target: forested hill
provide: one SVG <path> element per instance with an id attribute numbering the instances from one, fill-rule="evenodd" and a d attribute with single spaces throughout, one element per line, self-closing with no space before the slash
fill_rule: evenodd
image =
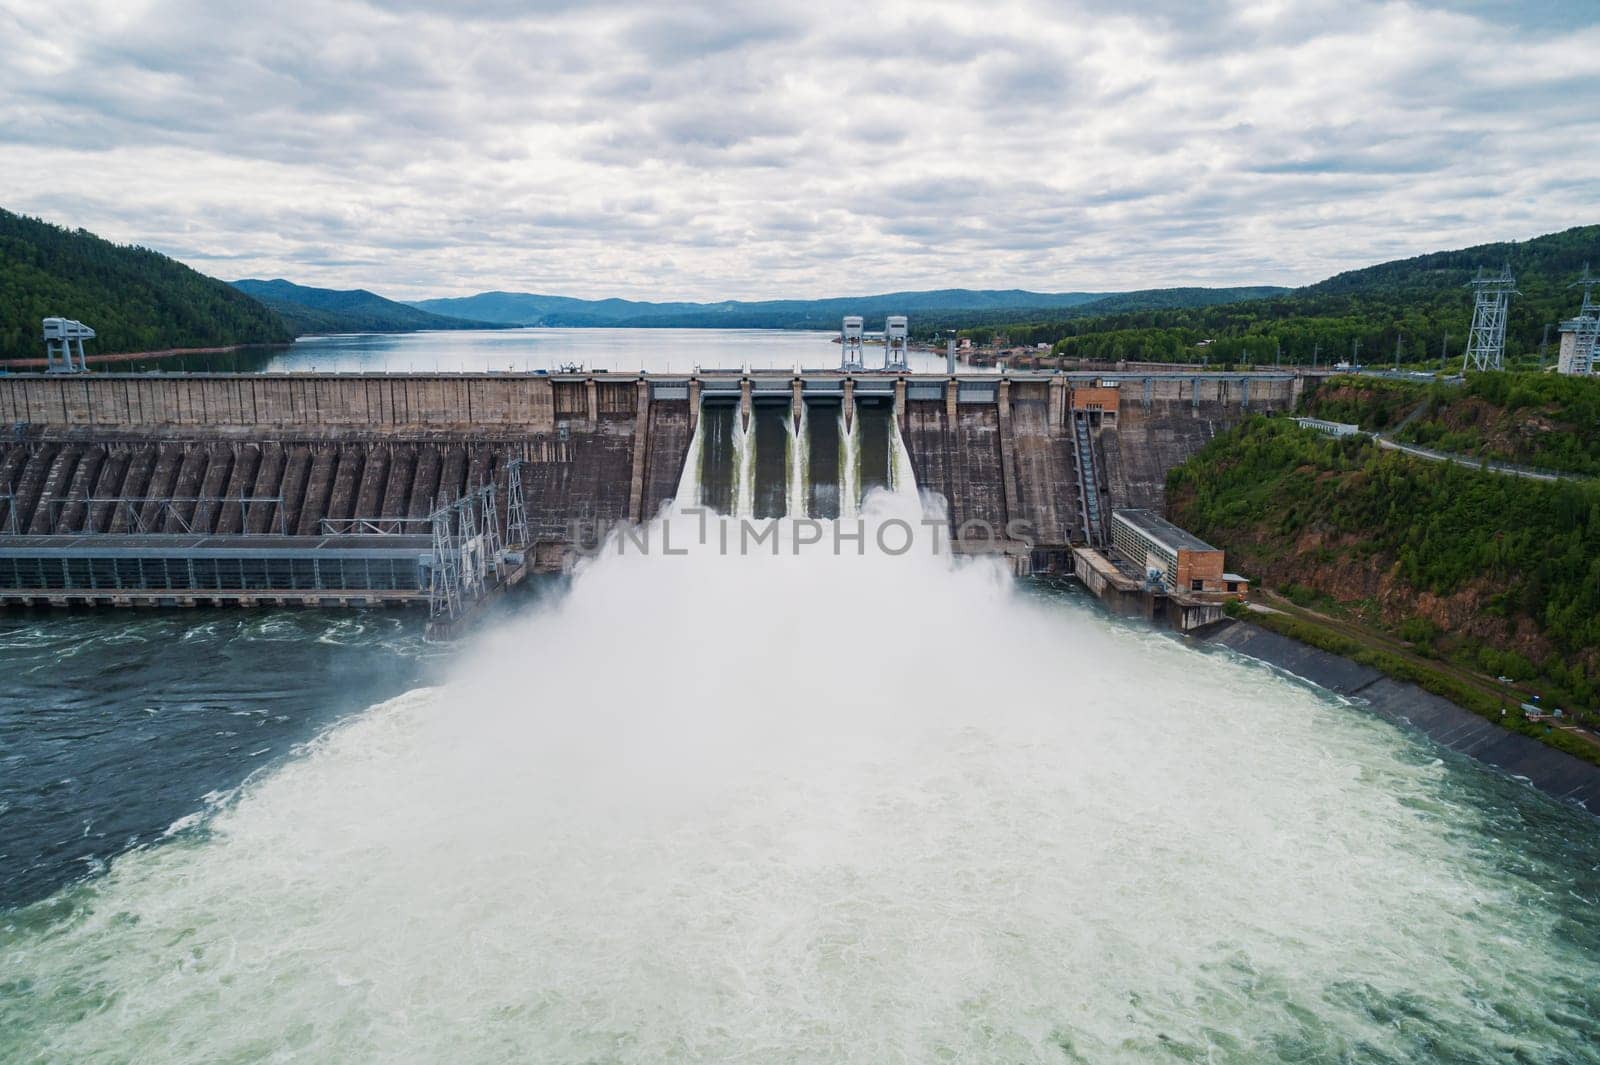
<path id="1" fill-rule="evenodd" d="M 320 333 L 398 332 L 437 330 L 497 328 L 495 324 L 436 314 L 384 298 L 364 289 L 336 290 L 301 286 L 282 279 L 265 280 L 245 279 L 231 283 L 234 287 L 260 301 L 278 313 L 297 335 Z"/>
<path id="2" fill-rule="evenodd" d="M 1509 262 L 1520 293 L 1511 300 L 1507 334 L 1507 359 L 1536 366 L 1546 323 L 1550 323 L 1550 358 L 1554 358 L 1555 324 L 1576 314 L 1580 297 L 1568 287 L 1588 261 L 1600 268 L 1600 225 L 1589 225 L 1518 242 L 1488 244 L 1390 262 L 1343 273 L 1316 284 L 1271 297 L 1219 306 L 1030 320 L 973 330 L 980 335 L 1004 331 L 1014 343 L 1054 343 L 1058 354 L 1087 358 L 1171 361 L 1272 362 L 1280 352 L 1285 363 L 1309 363 L 1315 355 L 1326 364 L 1353 356 L 1365 363 L 1391 362 L 1398 346 L 1402 363 L 1438 362 L 1442 345 L 1458 366 L 1472 314 L 1473 294 L 1468 286 L 1480 265 L 1493 272 Z"/>
<path id="3" fill-rule="evenodd" d="M 869 330 L 881 328 L 884 315 L 909 314 L 913 331 L 924 334 L 933 329 L 1015 320 L 1022 315 L 1063 316 L 1116 310 L 1205 305 L 1254 298 L 1288 290 L 1266 287 L 1225 289 L 1185 288 L 1113 293 L 951 289 L 901 292 L 806 300 L 726 301 L 715 303 L 651 303 L 617 299 L 589 300 L 526 293 L 488 292 L 469 297 L 423 300 L 413 306 L 435 312 L 519 325 L 653 327 L 838 329 L 842 316 L 856 313 L 866 318 Z"/>
<path id="4" fill-rule="evenodd" d="M 81 320 L 98 334 L 87 346 L 89 354 L 221 346 L 246 343 L 287 342 L 293 338 L 288 326 L 271 310 L 242 292 L 152 250 L 112 243 L 82 230 L 70 230 L 0 209 L 0 359 L 42 357 L 41 320 L 52 315 Z"/>
<path id="5" fill-rule="evenodd" d="M 711 303 L 634 301 L 614 298 L 595 300 L 517 292 L 485 292 L 474 296 L 418 301 L 414 306 L 433 312 L 518 325 L 642 327 L 837 328 L 843 315 L 854 314 L 877 318 L 894 313 L 910 314 L 936 310 L 988 311 L 1009 309 L 1011 313 L 1070 308 L 1101 298 L 1099 293 L 1039 293 L 1020 290 L 978 290 L 954 289 L 807 300 L 725 301 Z"/>
<path id="6" fill-rule="evenodd" d="M 1426 657 L 1443 659 L 1495 676 L 1538 683 L 1552 705 L 1593 711 L 1600 703 L 1600 483 L 1590 478 L 1545 482 L 1412 457 L 1357 436 L 1333 440 L 1285 419 L 1257 418 L 1219 436 L 1168 477 L 1169 517 L 1227 552 L 1229 564 L 1298 601 L 1318 601 L 1318 610 L 1353 619 L 1405 641 Z"/>

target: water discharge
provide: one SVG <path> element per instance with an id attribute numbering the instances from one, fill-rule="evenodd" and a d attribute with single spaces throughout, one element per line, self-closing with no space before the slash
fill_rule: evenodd
<path id="1" fill-rule="evenodd" d="M 733 435 L 733 453 L 735 457 L 733 508 L 730 512 L 721 507 L 714 507 L 718 513 L 729 513 L 741 517 L 749 517 L 755 513 L 756 473 L 756 441 L 755 434 L 758 427 L 754 418 L 747 419 L 736 407 L 732 415 Z"/>
<path id="2" fill-rule="evenodd" d="M 731 402 L 708 403 L 703 405 L 686 465 L 696 467 L 698 472 L 698 493 L 687 495 L 681 481 L 679 499 L 694 500 L 721 513 L 749 513 L 741 508 L 744 495 L 744 434 L 740 426 L 737 406 Z"/>
<path id="3" fill-rule="evenodd" d="M 696 421 L 674 499 L 685 501 L 685 505 L 694 504 L 703 504 L 703 465 L 706 448 L 707 422 L 703 411 Z"/>
<path id="4" fill-rule="evenodd" d="M 751 515 L 757 518 L 781 518 L 787 515 L 795 466 L 791 456 L 794 441 L 789 404 L 786 399 L 783 403 L 755 402 L 750 419 L 750 431 L 746 438 L 747 461 L 751 467 L 752 497 Z"/>
<path id="5" fill-rule="evenodd" d="M 996 566 L 865 549 L 723 553 L 672 517 L 672 556 L 656 523 L 650 553 L 607 553 L 584 566 L 566 596 L 518 619 L 471 654 L 450 683 L 389 701 L 328 732 L 197 828 L 117 859 L 106 874 L 8 918 L 0 937 L 0 1061 L 649 1062 L 1405 1061 L 1597 1061 L 1600 971 L 1592 876 L 1562 865 L 1538 840 L 1579 823 L 1542 800 L 1483 801 L 1474 771 L 1444 764 L 1417 740 L 1263 668 L 1104 619 L 1081 600 L 1029 596 Z M 869 526 L 919 517 L 914 500 L 877 492 L 863 507 Z M 867 638 L 841 641 L 840 617 L 871 616 Z M 1507 809 L 1534 809 L 1545 824 L 1498 821 Z"/>
<path id="6" fill-rule="evenodd" d="M 861 420 L 859 411 L 846 423 L 844 409 L 841 404 L 837 417 L 836 430 L 838 440 L 839 464 L 838 484 L 839 498 L 839 513 L 841 517 L 852 518 L 858 516 L 862 497 L 861 477 L 862 473 L 860 445 Z"/>
<path id="7" fill-rule="evenodd" d="M 786 512 L 789 517 L 837 517 L 837 510 L 830 514 L 818 510 L 812 497 L 813 481 L 811 465 L 814 451 L 812 438 L 814 431 L 810 423 L 808 407 L 802 403 L 798 419 L 786 415 L 784 421 L 787 432 L 788 479 Z M 817 430 L 825 431 L 826 427 L 819 421 Z"/>

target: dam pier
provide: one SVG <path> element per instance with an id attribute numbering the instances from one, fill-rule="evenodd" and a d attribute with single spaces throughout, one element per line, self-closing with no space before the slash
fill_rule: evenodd
<path id="1" fill-rule="evenodd" d="M 420 606 L 448 629 L 482 601 L 529 573 L 564 571 L 610 527 L 649 521 L 688 483 L 700 498 L 686 502 L 752 518 L 849 516 L 867 492 L 913 477 L 918 490 L 944 499 L 950 546 L 958 553 L 1004 552 L 1017 573 L 1082 571 L 1073 550 L 1109 551 L 1117 510 L 1162 510 L 1166 474 L 1218 433 L 1252 413 L 1291 411 L 1307 376 L 1288 372 L 954 374 L 751 370 L 684 374 L 595 372 L 21 374 L 0 376 L 0 604 L 69 606 Z"/>

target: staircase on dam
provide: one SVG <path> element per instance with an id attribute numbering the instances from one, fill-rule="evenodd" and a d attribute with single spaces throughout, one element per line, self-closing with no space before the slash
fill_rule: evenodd
<path id="1" fill-rule="evenodd" d="M 441 507 L 490 482 L 499 486 L 494 522 L 506 529 L 512 468 L 525 506 L 527 563 L 534 570 L 561 570 L 615 525 L 648 521 L 691 482 L 698 502 L 729 514 L 829 518 L 853 513 L 872 488 L 890 486 L 904 464 L 930 506 L 942 508 L 956 551 L 1009 553 L 1019 571 L 1052 566 L 1073 544 L 1103 542 L 1110 509 L 1132 506 L 1160 509 L 1166 471 L 1250 411 L 1290 409 L 1300 384 L 1292 374 L 961 375 L 756 372 L 668 376 L 637 374 L 172 374 L 0 375 L 0 507 L 0 602 L 271 602 L 320 603 L 428 602 L 433 517 Z M 283 560 L 271 573 L 249 571 L 249 558 Z"/>
<path id="2" fill-rule="evenodd" d="M 1104 503 L 1102 499 L 1103 483 L 1088 415 L 1076 412 L 1073 417 L 1073 430 L 1072 447 L 1077 478 L 1076 483 L 1083 541 L 1090 546 L 1100 548 L 1106 546 L 1109 540 Z"/>

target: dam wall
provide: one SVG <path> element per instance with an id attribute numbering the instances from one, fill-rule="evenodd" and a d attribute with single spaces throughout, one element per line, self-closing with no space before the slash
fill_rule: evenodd
<path id="1" fill-rule="evenodd" d="M 1188 374 L 1112 379 L 1119 382 L 1119 404 L 1114 426 L 1104 420 L 1096 428 L 1095 441 L 1103 460 L 1107 494 L 1113 509 L 1144 508 L 1164 511 L 1166 475 L 1171 469 L 1185 461 L 1219 433 L 1229 429 L 1253 413 L 1292 411 L 1299 400 L 1305 376 L 1201 375 Z"/>
<path id="2" fill-rule="evenodd" d="M 438 501 L 455 499 L 504 470 L 509 459 L 539 454 L 537 442 L 408 438 L 300 443 L 267 438 L 154 441 L 89 435 L 0 443 L 0 532 L 11 535 L 60 536 L 127 534 L 273 535 L 314 537 L 358 519 L 375 523 L 425 519 Z"/>
<path id="3" fill-rule="evenodd" d="M 968 539 L 963 530 L 970 524 L 982 523 L 997 534 L 1005 528 L 1009 515 L 1005 493 L 1007 481 L 1002 470 L 999 408 L 994 402 L 965 404 L 956 402 L 913 400 L 907 402 L 901 432 L 920 490 L 936 493 L 945 499 L 951 531 L 960 540 Z"/>
<path id="4" fill-rule="evenodd" d="M 1223 431 L 1253 413 L 1291 411 L 1301 394 L 1302 378 L 1293 375 L 1199 374 L 1130 376 L 1051 374 L 908 380 L 901 401 L 901 432 L 920 487 L 946 499 L 952 540 L 962 552 L 981 550 L 990 530 L 1023 529 L 1033 556 L 1029 566 L 1071 570 L 1067 547 L 1092 540 L 1092 525 L 1116 509 L 1134 507 L 1163 508 L 1166 474 Z"/>
<path id="5" fill-rule="evenodd" d="M 745 420 L 783 395 L 796 419 L 809 403 L 852 420 L 858 399 L 891 410 L 920 489 L 944 499 L 951 538 L 962 551 L 1007 550 L 1028 568 L 1070 566 L 1068 547 L 1088 541 L 1111 508 L 1162 506 L 1166 473 L 1221 431 L 1253 412 L 1291 410 L 1304 378 L 1290 374 L 892 374 L 701 372 L 684 378 L 638 374 L 0 374 L 0 521 L 0 536 L 42 538 L 131 535 L 328 537 L 374 531 L 419 535 L 433 510 L 518 465 L 534 568 L 563 569 L 610 526 L 649 520 L 675 495 L 701 412 L 702 396 L 733 404 Z M 837 433 L 836 415 L 818 414 L 810 432 Z"/>
<path id="6" fill-rule="evenodd" d="M 581 413 L 592 418 L 603 408 L 634 407 L 635 381 L 610 382 L 524 374 L 176 374 L 124 375 L 94 374 L 0 376 L 0 422 L 67 428 L 186 429 L 252 429 L 413 431 L 475 428 L 539 433 L 553 431 L 559 417 Z"/>

